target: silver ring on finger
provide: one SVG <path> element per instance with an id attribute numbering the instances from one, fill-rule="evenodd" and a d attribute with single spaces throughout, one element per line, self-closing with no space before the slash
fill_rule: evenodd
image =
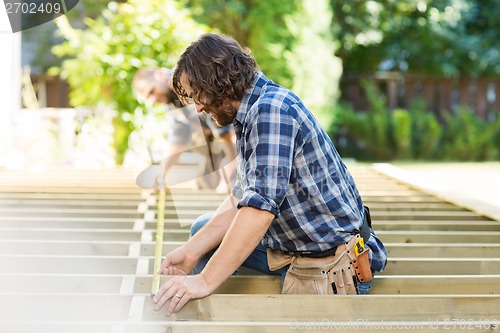
<path id="1" fill-rule="evenodd" d="M 180 298 L 181 300 L 182 296 L 178 294 L 175 294 L 175 298 L 176 296 L 179 300 Z"/>

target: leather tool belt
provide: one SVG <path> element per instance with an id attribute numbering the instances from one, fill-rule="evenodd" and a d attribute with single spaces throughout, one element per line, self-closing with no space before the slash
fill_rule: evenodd
<path id="1" fill-rule="evenodd" d="M 336 251 L 331 255 L 320 257 L 313 257 L 297 254 L 284 253 L 278 250 L 268 249 L 267 252 L 269 268 L 273 271 L 289 265 L 285 278 L 282 290 L 282 294 L 337 294 L 341 295 L 350 294 L 358 294 L 357 285 L 358 281 L 363 282 L 371 281 L 371 272 L 369 260 L 369 248 L 364 247 L 363 238 L 358 234 L 350 239 L 347 243 L 337 246 Z"/>

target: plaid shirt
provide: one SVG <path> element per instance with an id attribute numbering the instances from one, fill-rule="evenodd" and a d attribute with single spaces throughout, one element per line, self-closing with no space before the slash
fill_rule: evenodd
<path id="1" fill-rule="evenodd" d="M 232 194 L 239 199 L 238 207 L 247 206 L 271 212 L 276 216 L 262 240 L 263 245 L 270 248 L 294 252 L 321 252 L 332 248 L 349 240 L 360 228 L 363 217 L 363 204 L 353 179 L 338 154 L 332 142 L 311 113 L 294 93 L 274 83 L 259 71 L 253 85 L 242 99 L 236 115 L 234 123 L 237 140 L 238 177 Z M 372 250 L 372 269 L 380 271 L 384 269 L 387 259 L 384 247 L 373 232 L 367 244 Z"/>

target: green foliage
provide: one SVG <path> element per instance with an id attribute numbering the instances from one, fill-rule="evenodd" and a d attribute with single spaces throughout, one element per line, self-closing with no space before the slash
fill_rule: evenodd
<path id="1" fill-rule="evenodd" d="M 413 157 L 417 159 L 426 160 L 433 158 L 438 146 L 442 133 L 442 129 L 435 115 L 425 109 L 426 105 L 425 101 L 421 100 L 415 100 L 409 108 L 411 116 L 412 128 L 412 147 Z"/>
<path id="2" fill-rule="evenodd" d="M 412 120 L 410 114 L 407 110 L 399 109 L 395 109 L 392 113 L 392 124 L 396 154 L 396 158 L 400 160 L 410 159 L 412 155 Z"/>
<path id="3" fill-rule="evenodd" d="M 371 106 L 371 120 L 366 121 L 369 125 L 367 134 L 368 134 L 367 146 L 372 148 L 374 154 L 384 160 L 391 159 L 394 153 L 391 115 L 389 111 L 386 107 L 386 101 L 384 95 L 378 94 L 374 83 L 370 81 L 363 81 L 361 84 L 364 89 Z"/>
<path id="4" fill-rule="evenodd" d="M 110 104 L 119 114 L 119 119 L 115 120 L 116 129 L 115 134 L 118 162 L 121 162 L 127 146 L 127 136 L 134 127 L 132 114 L 139 105 L 131 91 L 131 83 L 136 70 L 146 66 L 161 66 L 172 67 L 180 54 L 190 42 L 209 29 L 193 21 L 187 11 L 172 1 L 154 0 L 148 1 L 130 0 L 126 3 L 120 4 L 111 1 L 100 17 L 93 19 L 87 18 L 85 21 L 86 29 L 76 29 L 71 27 L 64 16 L 57 20 L 60 34 L 67 40 L 63 43 L 54 47 L 53 51 L 58 57 L 66 57 L 60 69 L 52 69 L 52 74 L 60 73 L 71 85 L 70 101 L 73 106 L 83 105 L 92 106 L 104 102 Z"/>
<path id="5" fill-rule="evenodd" d="M 327 0 L 199 0 L 183 0 L 186 6 L 192 10 L 196 19 L 225 34 L 231 35 L 243 45 L 250 48 L 262 71 L 272 80 L 295 91 L 326 127 L 332 122 L 331 107 L 338 95 L 338 83 L 341 72 L 341 63 L 335 55 L 335 47 L 330 28 L 332 14 Z"/>
<path id="6" fill-rule="evenodd" d="M 403 1 L 393 0 L 356 0 L 350 1 L 330 0 L 335 16 L 332 26 L 341 44 L 338 54 L 343 60 L 345 72 L 370 72 L 378 70 L 408 70 L 414 72 L 453 76 L 461 74 L 487 76 L 500 74 L 500 40 L 497 35 L 500 30 L 500 7 L 497 0 L 407 0 Z"/>
<path id="7" fill-rule="evenodd" d="M 200 22 L 234 38 L 241 44 L 251 49 L 254 56 L 262 69 L 268 77 L 285 86 L 291 87 L 293 83 L 293 75 L 284 55 L 292 51 L 295 37 L 290 31 L 287 25 L 287 19 L 298 11 L 302 0 L 182 0 L 186 7 L 191 9 L 195 18 Z"/>
<path id="8" fill-rule="evenodd" d="M 298 94 L 307 106 L 315 115 L 324 127 L 328 128 L 333 120 L 332 106 L 338 97 L 338 84 L 342 70 L 340 59 L 335 56 L 335 48 L 329 28 L 331 16 L 327 0 L 316 0 L 312 1 L 303 1 L 303 6 L 296 15 L 289 19 L 288 25 L 290 30 L 296 37 L 292 52 L 287 52 L 286 56 L 293 78 L 292 90 Z"/>
<path id="9" fill-rule="evenodd" d="M 498 148 L 500 144 L 500 118 L 493 122 L 488 122 L 475 116 L 469 109 L 459 108 L 455 114 L 449 114 L 445 116 L 443 126 L 439 123 L 435 115 L 426 109 L 424 101 L 417 101 L 410 106 L 409 110 L 397 109 L 390 111 L 383 107 L 382 100 L 371 83 L 364 83 L 365 89 L 371 103 L 370 111 L 358 112 L 354 111 L 350 106 L 337 106 L 336 110 L 337 116 L 334 127 L 331 131 L 337 139 L 337 146 L 342 155 L 353 157 L 363 160 L 375 160 L 408 159 L 413 158 L 425 160 L 433 159 L 441 160 L 478 161 L 500 159 Z"/>
<path id="10" fill-rule="evenodd" d="M 347 141 L 354 140 L 355 146 L 350 149 L 359 149 L 365 154 L 355 154 L 359 157 L 364 155 L 369 159 L 389 160 L 394 156 L 395 148 L 393 142 L 393 138 L 391 113 L 385 106 L 385 98 L 376 92 L 376 88 L 372 82 L 364 81 L 362 83 L 371 105 L 371 112 L 356 112 L 350 107 L 338 109 L 336 125 L 344 128 L 348 137 Z"/>
<path id="11" fill-rule="evenodd" d="M 28 55 L 22 55 L 27 57 L 33 73 L 41 72 L 45 72 L 51 67 L 61 65 L 62 59 L 55 56 L 51 51 L 52 46 L 63 42 L 60 36 L 56 36 L 57 26 L 54 21 L 50 21 L 35 28 L 26 30 L 22 32 L 23 53 L 25 48 L 29 48 Z M 97 0 L 85 0 L 79 2 L 74 8 L 65 14 L 68 20 L 77 24 L 83 21 L 84 17 L 97 17 L 107 5 L 107 1 Z"/>
<path id="12" fill-rule="evenodd" d="M 491 125 L 482 119 L 477 117 L 468 109 L 463 107 L 458 109 L 456 114 L 448 114 L 445 116 L 446 124 L 443 139 L 443 158 L 447 159 L 470 160 L 483 160 L 494 159 L 497 154 L 498 146 L 492 144 L 498 135 L 498 130 L 497 123 Z"/>

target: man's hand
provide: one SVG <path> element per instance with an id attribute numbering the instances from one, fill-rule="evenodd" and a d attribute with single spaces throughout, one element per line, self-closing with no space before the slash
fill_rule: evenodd
<path id="1" fill-rule="evenodd" d="M 158 311 L 168 300 L 169 302 L 165 315 L 169 316 L 177 312 L 190 300 L 204 297 L 208 295 L 212 292 L 206 282 L 201 275 L 193 275 L 189 276 L 178 276 L 173 278 L 162 285 L 152 300 L 155 304 L 154 310 Z"/>
<path id="2" fill-rule="evenodd" d="M 186 275 L 190 273 L 198 262 L 199 258 L 191 255 L 188 251 L 186 245 L 183 245 L 168 254 L 160 266 L 159 273 L 165 275 Z"/>

